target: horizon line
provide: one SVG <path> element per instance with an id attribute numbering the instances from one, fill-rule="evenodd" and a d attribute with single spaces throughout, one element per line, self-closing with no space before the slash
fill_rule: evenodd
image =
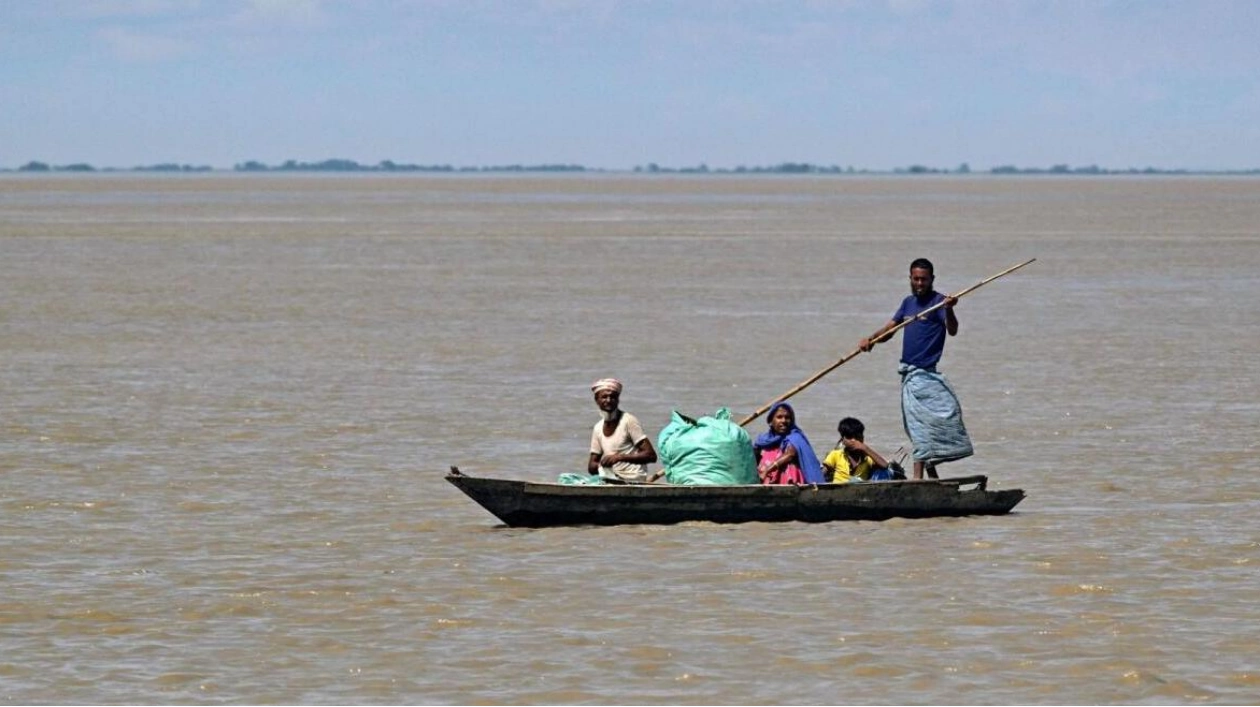
<path id="1" fill-rule="evenodd" d="M 269 165 L 256 160 L 239 161 L 230 167 L 171 162 L 165 162 L 127 167 L 107 166 L 98 167 L 85 161 L 56 165 L 33 159 L 16 168 L 0 167 L 0 173 L 31 173 L 68 172 L 81 174 L 131 172 L 197 173 L 216 172 L 287 172 L 459 173 L 516 172 L 566 172 L 674 174 L 806 174 L 825 175 L 848 174 L 944 174 L 963 175 L 974 174 L 1125 175 L 1158 174 L 1181 175 L 1225 175 L 1260 174 L 1260 168 L 1172 168 L 1148 166 L 1119 168 L 1101 167 L 1096 164 L 1075 167 L 1063 162 L 1049 167 L 1022 167 L 1011 163 L 975 170 L 966 161 L 953 168 L 931 167 L 921 164 L 883 169 L 804 162 L 786 161 L 771 165 L 739 165 L 735 167 L 710 167 L 705 161 L 693 166 L 671 167 L 652 162 L 627 168 L 593 167 L 575 163 L 559 163 L 469 165 L 400 163 L 387 159 L 371 165 L 339 157 L 312 162 L 301 162 L 289 159 L 277 165 Z"/>

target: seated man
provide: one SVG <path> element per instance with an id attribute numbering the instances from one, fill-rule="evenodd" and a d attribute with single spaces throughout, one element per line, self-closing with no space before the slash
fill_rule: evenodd
<path id="1" fill-rule="evenodd" d="M 638 419 L 633 415 L 620 409 L 619 404 L 622 385 L 617 379 L 607 378 L 595 382 L 592 386 L 593 397 L 601 414 L 601 420 L 595 423 L 592 432 L 588 470 L 589 474 L 624 481 L 649 481 L 648 465 L 657 461 L 657 454 Z"/>

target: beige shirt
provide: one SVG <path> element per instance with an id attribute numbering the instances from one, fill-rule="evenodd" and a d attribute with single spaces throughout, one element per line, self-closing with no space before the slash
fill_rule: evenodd
<path id="1" fill-rule="evenodd" d="M 611 436 L 604 436 L 603 431 L 603 419 L 595 423 L 592 434 L 590 452 L 601 457 L 608 454 L 630 454 L 639 442 L 647 438 L 638 419 L 629 413 L 622 411 L 619 421 Z M 624 462 L 617 462 L 611 469 L 601 465 L 599 471 L 602 477 L 615 477 L 630 481 L 646 481 L 648 477 L 647 465 Z"/>

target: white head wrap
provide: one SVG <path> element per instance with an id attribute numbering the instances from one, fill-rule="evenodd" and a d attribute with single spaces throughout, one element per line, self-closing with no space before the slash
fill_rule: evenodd
<path id="1" fill-rule="evenodd" d="M 609 390 L 615 393 L 620 394 L 623 388 L 622 382 L 614 378 L 603 378 L 592 384 L 591 389 L 593 393 L 597 393 L 603 390 Z"/>

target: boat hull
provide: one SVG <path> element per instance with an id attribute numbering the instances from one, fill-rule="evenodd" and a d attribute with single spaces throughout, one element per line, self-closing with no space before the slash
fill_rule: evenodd
<path id="1" fill-rule="evenodd" d="M 987 477 L 979 476 L 946 479 L 796 486 L 701 486 L 654 484 L 569 485 L 467 476 L 454 468 L 445 478 L 509 527 L 537 527 L 584 525 L 673 524 L 695 520 L 719 523 L 866 520 L 1008 514 L 1024 497 L 1022 489 L 987 491 Z"/>

